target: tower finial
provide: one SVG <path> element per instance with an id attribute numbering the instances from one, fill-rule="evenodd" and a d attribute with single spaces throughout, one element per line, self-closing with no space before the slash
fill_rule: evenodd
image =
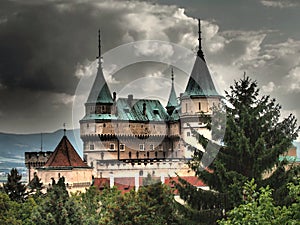
<path id="1" fill-rule="evenodd" d="M 66 123 L 63 123 L 64 131 L 63 129 L 64 133 L 64 136 L 66 136 Z"/>
<path id="2" fill-rule="evenodd" d="M 101 62 L 101 42 L 100 29 L 98 31 L 98 56 L 96 58 L 98 59 L 98 63 L 100 66 Z"/>
<path id="3" fill-rule="evenodd" d="M 199 18 L 198 19 L 198 39 L 199 43 L 197 55 L 198 56 L 203 60 L 205 61 L 203 52 L 202 49 L 201 39 L 202 41 L 201 34 L 201 22 Z"/>
<path id="4" fill-rule="evenodd" d="M 171 75 L 172 85 L 174 82 L 174 75 L 173 66 L 171 69 Z"/>

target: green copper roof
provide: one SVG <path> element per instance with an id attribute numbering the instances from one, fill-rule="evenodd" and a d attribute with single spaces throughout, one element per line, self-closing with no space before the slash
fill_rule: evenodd
<path id="1" fill-rule="evenodd" d="M 174 86 L 174 83 L 172 82 L 171 92 L 170 93 L 168 102 L 166 108 L 172 107 L 176 107 L 178 105 L 177 98 Z"/>
<path id="2" fill-rule="evenodd" d="M 119 98 L 117 101 L 116 105 L 117 109 L 117 115 L 116 115 L 119 120 L 140 121 L 156 121 L 156 122 L 160 121 L 164 121 L 168 120 L 168 115 L 165 109 L 161 104 L 159 100 L 143 99 L 132 99 L 130 103 L 127 98 Z"/>
<path id="3" fill-rule="evenodd" d="M 113 100 L 111 94 L 111 93 L 107 84 L 104 77 L 103 72 L 100 65 L 99 64 L 98 72 L 89 95 L 88 100 L 87 98 L 87 103 L 96 103 L 113 104 Z"/>
<path id="4" fill-rule="evenodd" d="M 196 60 L 191 74 L 185 91 L 183 95 L 185 97 L 199 97 L 216 96 L 220 96 L 217 92 L 216 90 L 209 71 L 205 62 L 198 56 L 197 55 Z"/>
<path id="5" fill-rule="evenodd" d="M 87 120 L 115 120 L 118 118 L 114 115 L 108 114 L 87 114 L 89 115 L 85 115 L 83 119 L 82 120 L 82 121 Z"/>

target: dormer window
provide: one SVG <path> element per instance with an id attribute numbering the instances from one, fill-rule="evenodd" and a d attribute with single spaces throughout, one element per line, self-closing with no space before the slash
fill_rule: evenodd
<path id="1" fill-rule="evenodd" d="M 154 109 L 153 112 L 155 115 L 159 115 L 159 110 L 158 109 Z"/>

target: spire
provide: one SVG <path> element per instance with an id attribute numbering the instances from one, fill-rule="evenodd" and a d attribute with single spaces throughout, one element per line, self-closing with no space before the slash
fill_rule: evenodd
<path id="1" fill-rule="evenodd" d="M 178 105 L 176 94 L 174 86 L 174 72 L 172 67 L 171 72 L 171 79 L 172 83 L 171 90 L 169 97 L 169 98 L 166 108 L 169 115 L 171 115 L 173 111 Z"/>
<path id="2" fill-rule="evenodd" d="M 100 28 L 98 31 L 98 56 L 96 57 L 98 60 L 99 67 L 101 64 L 101 57 L 102 59 L 101 54 L 101 41 Z"/>
<path id="3" fill-rule="evenodd" d="M 113 101 L 111 93 L 104 77 L 104 76 L 101 65 L 101 47 L 100 28 L 98 31 L 98 57 L 97 55 L 98 63 L 99 64 L 97 74 L 91 90 L 89 94 L 89 96 L 87 100 L 87 103 L 92 103 L 113 104 Z"/>
<path id="4" fill-rule="evenodd" d="M 197 55 L 199 57 L 204 61 L 205 61 L 204 56 L 202 49 L 202 45 L 201 40 L 202 40 L 201 35 L 201 23 L 199 18 L 198 21 L 198 39 L 199 43 Z"/>
<path id="5" fill-rule="evenodd" d="M 202 51 L 201 38 L 200 19 L 198 19 L 199 37 L 198 36 L 199 44 L 199 48 L 197 54 L 196 60 L 193 67 L 187 86 L 185 92 L 183 93 L 183 97 L 202 97 L 215 96 L 219 96 L 219 95 L 216 90 L 212 79 L 204 58 L 204 55 Z"/>

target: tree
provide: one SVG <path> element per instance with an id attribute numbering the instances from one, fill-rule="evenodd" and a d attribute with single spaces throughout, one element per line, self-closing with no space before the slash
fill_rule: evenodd
<path id="1" fill-rule="evenodd" d="M 65 186 L 65 180 L 62 176 L 56 184 L 54 180 L 53 181 L 52 187 L 48 189 L 47 193 L 43 199 L 32 213 L 32 219 L 35 225 L 47 225 L 49 224 L 52 225 L 79 225 L 83 224 L 82 217 L 82 211 L 77 201 L 69 197 L 68 193 Z"/>
<path id="2" fill-rule="evenodd" d="M 256 180 L 258 187 L 269 186 L 274 189 L 273 193 L 275 204 L 287 204 L 289 199 L 286 198 L 288 191 L 285 185 L 291 181 L 295 174 L 299 174 L 299 168 L 294 167 L 289 170 L 285 168 L 287 161 L 280 161 L 279 156 L 285 153 L 292 145 L 292 141 L 297 138 L 299 130 L 295 117 L 292 115 L 280 121 L 280 107 L 275 100 L 267 96 L 260 97 L 256 81 L 252 81 L 249 77 L 245 77 L 235 82 L 230 88 L 230 92 L 226 92 L 226 97 L 231 106 L 225 105 L 218 109 L 214 108 L 216 114 L 221 110 L 226 110 L 226 131 L 224 137 L 221 141 L 223 145 L 218 145 L 200 134 L 193 130 L 192 131 L 195 136 L 207 151 L 203 152 L 190 146 L 189 147 L 194 153 L 193 159 L 189 163 L 190 168 L 195 171 L 196 175 L 205 183 L 210 187 L 210 191 L 198 190 L 192 187 L 184 180 L 180 179 L 180 183 L 176 185 L 180 192 L 180 196 L 188 203 L 184 209 L 186 214 L 197 224 L 213 224 L 218 218 L 222 218 L 228 210 L 242 203 L 243 196 L 242 191 L 243 184 L 253 178 Z M 212 129 L 213 136 L 218 134 L 219 125 L 217 119 L 214 124 L 208 124 L 208 127 Z M 204 169 L 202 158 L 210 158 L 215 157 L 214 161 Z M 216 156 L 217 149 L 221 149 L 220 150 Z M 268 172 L 273 175 L 267 176 Z"/>
<path id="3" fill-rule="evenodd" d="M 17 218 L 16 212 L 19 205 L 19 203 L 12 201 L 11 200 L 7 194 L 1 191 L 0 192 L 0 224 L 4 224 L 21 225 L 22 223 L 22 221 Z"/>
<path id="4" fill-rule="evenodd" d="M 259 191 L 257 191 L 257 185 L 255 184 L 254 179 L 251 181 L 246 183 L 244 187 L 244 196 L 245 198 L 243 204 L 236 207 L 228 213 L 228 218 L 218 221 L 218 224 L 223 225 L 232 225 L 255 224 L 268 224 L 272 225 L 293 224 L 300 224 L 300 215 L 299 211 L 300 207 L 300 187 L 299 183 L 300 179 L 298 179 L 297 185 L 290 183 L 288 184 L 289 194 L 290 197 L 294 198 L 294 201 L 292 205 L 288 207 L 284 206 L 276 206 L 272 197 L 272 191 L 269 186 L 265 187 L 261 187 Z"/>
<path id="5" fill-rule="evenodd" d="M 25 194 L 26 189 L 25 185 L 21 182 L 22 175 L 19 174 L 17 169 L 16 168 L 12 168 L 9 174 L 8 173 L 7 181 L 3 186 L 4 190 L 8 195 L 11 200 L 19 202 L 23 202 L 25 200 L 26 192 Z"/>
<path id="6" fill-rule="evenodd" d="M 42 183 L 40 178 L 38 176 L 36 172 L 35 171 L 33 179 L 29 182 L 28 187 L 30 189 L 30 193 L 34 193 L 38 195 L 39 195 L 43 187 L 43 183 Z"/>
<path id="7" fill-rule="evenodd" d="M 137 225 L 142 224 L 147 225 L 154 224 L 158 225 L 171 224 L 180 224 L 177 215 L 176 205 L 174 201 L 174 196 L 168 188 L 160 183 L 156 183 L 145 187 L 140 187 L 137 192 L 133 190 L 123 195 L 117 190 L 115 188 L 111 189 L 104 189 L 101 200 L 101 219 L 99 224 L 108 225 L 120 224 Z"/>

